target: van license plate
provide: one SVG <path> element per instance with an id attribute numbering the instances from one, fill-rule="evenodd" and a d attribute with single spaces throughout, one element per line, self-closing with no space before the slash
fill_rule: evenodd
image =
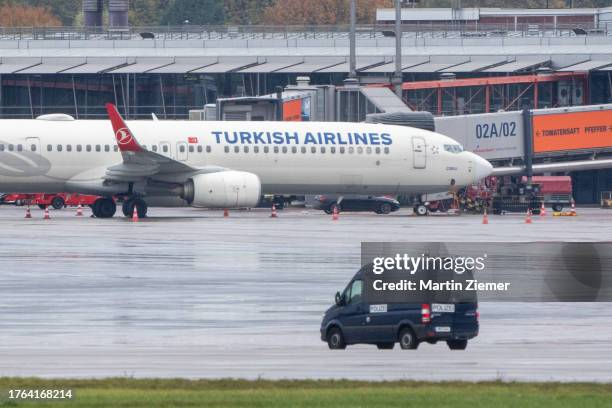
<path id="1" fill-rule="evenodd" d="M 447 326 L 437 326 L 436 328 L 435 326 L 435 331 L 439 333 L 449 333 L 451 330 L 451 328 Z"/>
<path id="2" fill-rule="evenodd" d="M 453 304 L 432 304 L 432 312 L 435 313 L 454 313 L 455 311 L 455 305 Z"/>

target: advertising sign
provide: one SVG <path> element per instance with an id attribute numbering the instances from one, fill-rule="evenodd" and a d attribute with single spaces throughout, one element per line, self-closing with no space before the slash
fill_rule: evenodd
<path id="1" fill-rule="evenodd" d="M 533 119 L 534 153 L 541 153 L 587 149 L 612 147 L 612 110 L 599 110 L 584 112 L 574 112 L 540 115 L 535 115 Z"/>
<path id="2" fill-rule="evenodd" d="M 283 103 L 283 121 L 298 122 L 302 121 L 302 99 L 296 99 L 294 100 L 290 100 Z"/>

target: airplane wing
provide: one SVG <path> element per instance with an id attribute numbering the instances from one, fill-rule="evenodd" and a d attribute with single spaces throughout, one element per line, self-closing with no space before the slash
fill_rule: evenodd
<path id="1" fill-rule="evenodd" d="M 596 160 L 591 160 L 571 161 L 551 163 L 537 164 L 533 164 L 533 173 L 538 174 L 549 172 L 564 172 L 601 169 L 608 168 L 612 168 L 612 159 L 598 159 Z M 525 174 L 526 171 L 525 166 L 511 166 L 507 167 L 498 167 L 493 169 L 492 176 L 500 176 Z"/>
<path id="2" fill-rule="evenodd" d="M 169 176 L 185 174 L 188 175 L 217 172 L 226 170 L 224 168 L 212 166 L 201 168 L 193 167 L 163 155 L 147 150 L 142 147 L 121 116 L 114 105 L 109 103 L 106 107 L 108 115 L 111 121 L 116 140 L 123 159 L 122 163 L 108 168 L 106 172 L 106 179 L 110 181 L 121 182 L 135 182 L 156 176 Z"/>

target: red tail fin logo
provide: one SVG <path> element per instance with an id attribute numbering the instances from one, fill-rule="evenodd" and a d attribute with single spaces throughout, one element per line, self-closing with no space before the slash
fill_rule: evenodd
<path id="1" fill-rule="evenodd" d="M 130 132 L 127 128 L 121 128 L 116 132 L 116 136 L 117 140 L 120 145 L 129 145 L 133 140 L 132 134 Z"/>

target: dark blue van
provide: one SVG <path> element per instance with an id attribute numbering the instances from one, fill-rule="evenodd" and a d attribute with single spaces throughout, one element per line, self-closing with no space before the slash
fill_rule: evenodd
<path id="1" fill-rule="evenodd" d="M 373 303 L 365 299 L 363 269 L 356 274 L 342 293 L 336 293 L 335 304 L 326 311 L 321 326 L 321 340 L 328 343 L 329 349 L 344 349 L 347 345 L 360 344 L 374 344 L 380 349 L 392 349 L 397 341 L 403 349 L 416 349 L 421 342 L 436 343 L 444 340 L 451 350 L 465 350 L 469 340 L 477 336 L 479 331 L 477 298 L 475 294 L 467 301 L 463 292 L 460 301 L 453 301 L 453 296 L 445 295 L 443 302 L 438 303 L 437 294 L 427 294 L 427 303 Z"/>

